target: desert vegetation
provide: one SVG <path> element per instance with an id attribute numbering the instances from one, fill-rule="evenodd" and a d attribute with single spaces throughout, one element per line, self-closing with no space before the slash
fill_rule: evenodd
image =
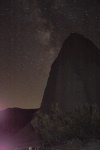
<path id="1" fill-rule="evenodd" d="M 100 138 L 100 111 L 97 106 L 96 104 L 90 105 L 85 106 L 82 110 L 78 109 L 77 108 L 73 114 L 74 115 L 61 111 L 59 106 L 57 103 L 55 106 L 51 106 L 51 109 L 49 113 L 48 114 L 38 113 L 38 115 L 34 118 L 32 122 L 33 126 L 37 133 L 41 142 L 45 145 L 52 146 L 60 145 L 65 144 L 70 140 L 74 139 L 78 139 L 82 141 L 82 142 L 86 142 L 91 139 L 93 138 L 98 139 Z"/>

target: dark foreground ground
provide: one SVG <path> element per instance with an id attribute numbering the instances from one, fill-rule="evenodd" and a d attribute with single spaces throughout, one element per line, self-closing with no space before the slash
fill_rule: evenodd
<path id="1" fill-rule="evenodd" d="M 42 150 L 100 150 L 100 141 L 96 140 L 98 141 L 96 141 L 92 139 L 91 141 L 86 144 L 83 145 L 81 142 L 82 141 L 77 140 L 67 141 L 69 142 L 65 145 L 58 146 L 50 148 L 44 149 Z M 19 150 L 23 149 L 21 150 L 25 149 L 24 150 L 29 148 L 29 145 L 33 143 L 30 143 L 32 142 L 26 141 L 26 143 L 21 143 L 18 145 L 15 146 L 15 145 L 12 144 L 14 143 L 9 143 L 7 142 L 6 144 L 4 143 L 3 142 L 1 147 L 0 145 L 0 150 L 16 150 L 14 149 L 18 147 L 16 146 L 18 146 L 19 149 L 17 150 Z M 33 144 L 34 146 L 34 141 Z M 39 148 L 38 150 L 40 150 Z"/>
<path id="2" fill-rule="evenodd" d="M 24 150 L 22 149 L 26 150 L 25 149 L 27 150 L 31 145 L 33 148 L 38 146 L 38 139 L 35 132 L 34 131 L 31 125 L 29 124 L 24 128 L 12 138 L 9 137 L 8 139 L 7 137 L 2 139 L 1 138 L 0 146 L 0 150 L 16 150 L 14 149 L 18 148 L 18 150 Z M 100 150 L 100 140 L 91 139 L 91 140 L 84 144 L 79 140 L 77 139 L 73 139 L 75 140 L 68 141 L 67 144 L 60 145 L 58 146 L 45 149 L 40 149 L 43 150 Z M 38 150 L 40 150 L 39 148 Z"/>

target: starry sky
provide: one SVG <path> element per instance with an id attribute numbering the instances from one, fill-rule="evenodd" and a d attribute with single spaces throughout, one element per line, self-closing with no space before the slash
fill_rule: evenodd
<path id="1" fill-rule="evenodd" d="M 64 40 L 73 32 L 81 33 L 87 37 L 91 40 L 100 48 L 100 0 L 0 0 L 0 110 L 4 109 L 8 107 L 32 108 L 36 108 L 40 107 L 40 106 L 47 81 L 51 65 L 59 52 L 59 51 Z"/>

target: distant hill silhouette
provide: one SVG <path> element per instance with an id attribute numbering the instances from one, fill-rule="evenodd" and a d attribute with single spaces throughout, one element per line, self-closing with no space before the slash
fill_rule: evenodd
<path id="1" fill-rule="evenodd" d="M 7 109 L 6 109 L 2 111 L 0 111 L 0 139 L 4 139 L 2 138 L 5 137 L 3 138 L 8 137 L 13 135 L 19 131 L 28 124 L 31 120 L 33 116 L 33 114 L 39 109 L 29 109 L 13 108 L 9 108 Z"/>
<path id="2" fill-rule="evenodd" d="M 77 108 L 82 108 L 84 105 L 91 104 L 95 103 L 100 106 L 100 51 L 90 40 L 86 38 L 82 35 L 76 33 L 72 33 L 64 42 L 62 46 L 61 50 L 58 55 L 51 67 L 51 69 L 46 87 L 40 109 L 43 111 L 49 111 L 52 104 L 59 103 L 61 109 L 66 111 L 71 112 Z"/>

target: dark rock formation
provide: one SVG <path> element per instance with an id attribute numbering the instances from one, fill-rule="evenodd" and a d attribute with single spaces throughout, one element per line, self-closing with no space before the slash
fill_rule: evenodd
<path id="1" fill-rule="evenodd" d="M 15 134 L 11 140 L 10 144 L 12 144 L 12 148 L 13 150 L 17 147 L 19 149 L 24 149 L 27 150 L 25 149 L 29 150 L 28 149 L 30 146 L 35 147 L 38 142 L 38 138 L 37 134 L 34 130 L 30 122 L 28 125 L 27 125 L 23 128 L 16 134 Z"/>
<path id="2" fill-rule="evenodd" d="M 24 145 L 26 141 L 26 144 L 31 144 L 32 142 L 32 140 L 35 141 L 33 140 L 35 139 L 36 135 L 33 130 L 32 127 L 32 125 L 30 123 L 33 118 L 33 113 L 35 116 L 35 113 L 39 110 L 37 109 L 29 109 L 14 108 L 10 108 L 6 109 L 2 111 L 0 111 L 0 150 L 3 149 L 12 150 L 16 148 L 14 146 L 17 144 L 21 145 L 22 144 Z M 20 141 L 19 142 L 19 143 L 16 142 Z M 34 137 L 34 139 L 30 138 L 33 138 Z M 29 141 L 28 139 L 29 137 Z M 33 136 L 32 135 L 33 133 Z M 23 143 L 20 143 L 21 142 Z"/>
<path id="3" fill-rule="evenodd" d="M 0 140 L 4 138 L 3 137 L 5 138 L 5 136 L 7 137 L 11 136 L 15 134 L 28 124 L 32 119 L 33 118 L 33 114 L 39 109 L 27 109 L 13 108 L 9 108 L 7 109 L 6 109 L 2 111 L 0 111 Z"/>
<path id="4" fill-rule="evenodd" d="M 83 36 L 79 34 L 75 33 L 72 33 L 64 43 L 62 46 L 61 50 L 54 62 L 52 66 L 46 88 L 44 94 L 41 106 L 41 110 L 44 111 L 48 111 L 51 106 L 51 104 L 58 103 L 62 109 L 69 112 L 69 111 L 73 111 L 74 109 L 83 107 L 83 106 L 88 104 L 95 103 L 100 104 L 100 50 L 89 40 Z"/>

